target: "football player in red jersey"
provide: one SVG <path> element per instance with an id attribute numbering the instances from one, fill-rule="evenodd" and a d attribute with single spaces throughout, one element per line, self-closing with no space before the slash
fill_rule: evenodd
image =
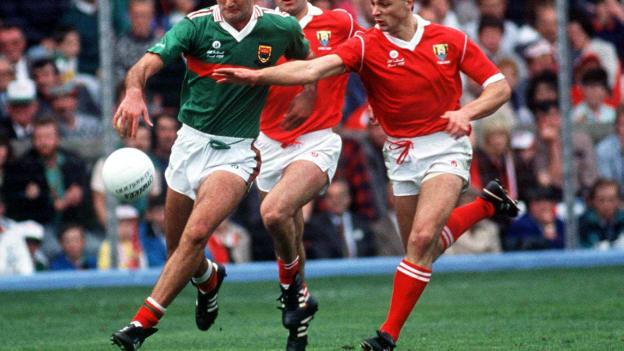
<path id="1" fill-rule="evenodd" d="M 372 0 L 372 10 L 376 26 L 350 39 L 331 54 L 308 61 L 293 61 L 276 67 L 254 71 L 245 69 L 220 69 L 215 71 L 215 78 L 227 83 L 292 85 L 308 83 L 348 71 L 358 72 L 364 83 L 374 115 L 389 137 L 384 146 L 385 161 L 396 201 L 397 215 L 406 255 L 396 270 L 390 307 L 387 317 L 375 336 L 362 342 L 361 346 L 366 350 L 393 350 L 401 329 L 430 279 L 432 262 L 469 227 L 480 220 L 497 214 L 515 216 L 518 210 L 516 204 L 495 180 L 487 185 L 478 200 L 455 209 L 459 196 L 468 183 L 469 172 L 472 150 L 467 136 L 470 132 L 470 122 L 491 114 L 510 98 L 510 87 L 496 67 L 465 34 L 456 30 L 429 22 L 411 12 L 414 0 Z M 478 99 L 460 107 L 461 88 L 460 71 L 484 87 Z"/>
<path id="2" fill-rule="evenodd" d="M 303 233 L 303 217 L 301 208 L 328 185 L 335 173 L 341 149 L 341 138 L 331 130 L 341 121 L 342 107 L 348 77 L 346 73 L 318 81 L 315 94 L 306 87 L 296 86 L 286 87 L 272 86 L 262 113 L 260 123 L 261 132 L 255 144 L 261 154 L 262 166 L 256 182 L 263 199 L 260 211 L 265 225 L 273 239 L 277 259 L 281 292 L 282 323 L 289 332 L 286 349 L 293 351 L 305 350 L 307 343 L 307 329 L 319 305 L 310 294 L 303 278 L 305 255 L 302 239 Z M 297 18 L 310 44 L 310 48 L 316 57 L 321 57 L 330 53 L 340 44 L 352 37 L 361 28 L 345 10 L 323 10 L 310 4 L 305 0 L 276 0 L 279 9 Z M 306 118 L 302 125 L 292 130 L 285 130 L 284 121 L 286 115 Z M 287 61 L 282 57 L 278 64 Z"/>

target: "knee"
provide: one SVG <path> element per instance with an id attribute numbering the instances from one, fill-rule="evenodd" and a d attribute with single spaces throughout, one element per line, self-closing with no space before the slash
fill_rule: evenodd
<path id="1" fill-rule="evenodd" d="M 412 252 L 417 256 L 421 258 L 425 256 L 437 247 L 437 243 L 435 241 L 435 234 L 433 230 L 429 230 L 424 228 L 415 228 L 410 234 L 407 244 L 408 250 Z"/>
<path id="2" fill-rule="evenodd" d="M 209 236 L 214 229 L 212 226 L 205 222 L 199 220 L 199 222 L 189 225 L 186 229 L 183 235 L 183 242 L 179 243 L 181 247 L 183 243 L 188 245 L 194 249 L 199 249 L 203 250 L 207 243 Z M 172 252 L 176 249 L 174 248 L 170 251 Z"/>
<path id="3" fill-rule="evenodd" d="M 291 216 L 289 212 L 284 206 L 280 206 L 277 204 L 265 203 L 261 207 L 261 214 L 263 222 L 266 227 L 269 231 L 279 228 L 287 223 Z"/>

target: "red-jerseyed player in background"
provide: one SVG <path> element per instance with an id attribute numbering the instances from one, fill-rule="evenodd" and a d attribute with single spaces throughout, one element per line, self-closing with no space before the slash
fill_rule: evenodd
<path id="1" fill-rule="evenodd" d="M 262 112 L 260 126 L 261 132 L 255 144 L 261 153 L 262 167 L 256 182 L 263 199 L 260 211 L 265 225 L 273 239 L 278 265 L 282 310 L 282 323 L 289 332 L 286 349 L 292 351 L 305 350 L 307 343 L 307 327 L 318 307 L 316 300 L 311 296 L 303 279 L 305 254 L 303 246 L 303 217 L 301 208 L 326 187 L 335 174 L 341 149 L 341 138 L 331 129 L 340 123 L 347 78 L 346 73 L 318 81 L 316 95 L 300 86 L 283 87 L 271 86 L 266 104 Z M 305 0 L 277 0 L 276 4 L 281 10 L 297 18 L 310 44 L 310 48 L 316 57 L 324 56 L 351 37 L 361 28 L 345 10 L 326 11 L 311 5 Z M 302 125 L 293 130 L 285 130 L 283 124 L 285 115 L 297 115 L 301 117 L 308 117 Z M 283 57 L 278 64 L 286 61 Z"/>
<path id="2" fill-rule="evenodd" d="M 431 265 L 440 254 L 469 227 L 481 219 L 496 214 L 515 216 L 518 210 L 514 200 L 509 198 L 498 182 L 490 182 L 476 201 L 453 210 L 461 192 L 467 184 L 472 151 L 467 135 L 470 131 L 470 121 L 485 117 L 500 107 L 510 97 L 510 88 L 502 75 L 480 50 L 464 33 L 429 22 L 411 13 L 414 0 L 372 0 L 372 9 L 376 27 L 354 37 L 328 55 L 309 61 L 293 61 L 276 67 L 254 71 L 245 69 L 221 69 L 215 71 L 215 76 L 222 82 L 250 84 L 277 84 L 282 85 L 303 84 L 348 71 L 358 72 L 363 80 L 375 116 L 389 137 L 384 147 L 384 151 L 388 175 L 392 182 L 400 231 L 407 255 L 397 268 L 389 312 L 386 319 L 375 336 L 362 342 L 361 346 L 366 350 L 393 350 L 401 329 L 431 277 Z M 478 99 L 460 107 L 461 86 L 460 71 L 484 87 Z"/>

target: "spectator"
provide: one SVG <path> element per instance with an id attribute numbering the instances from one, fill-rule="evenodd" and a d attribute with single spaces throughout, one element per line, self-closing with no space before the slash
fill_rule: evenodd
<path id="1" fill-rule="evenodd" d="M 582 76 L 581 85 L 584 99 L 572 112 L 572 117 L 575 123 L 580 124 L 590 124 L 613 123 L 615 119 L 615 109 L 604 102 L 609 95 L 610 89 L 608 85 L 606 72 L 603 69 L 599 68 L 586 71 Z"/>
<path id="2" fill-rule="evenodd" d="M 5 216 L 5 202 L 0 195 L 0 276 L 7 275 L 14 275 L 18 274 L 23 275 L 32 274 L 34 271 L 34 266 L 30 256 L 29 251 L 23 236 L 17 227 L 16 222 Z"/>
<path id="3" fill-rule="evenodd" d="M 343 136 L 341 153 L 335 177 L 345 179 L 350 189 L 350 209 L 353 213 L 370 221 L 376 220 L 379 216 L 375 207 L 375 198 L 372 189 L 372 185 L 370 177 L 368 161 L 364 150 L 361 144 L 357 140 Z"/>
<path id="4" fill-rule="evenodd" d="M 388 188 L 387 186 L 389 182 L 386 171 L 383 154 L 383 147 L 387 136 L 379 124 L 369 122 L 366 127 L 367 129 L 367 136 L 361 143 L 367 161 L 369 178 L 371 183 L 371 190 L 374 200 L 375 210 L 379 217 L 384 216 L 387 209 Z"/>
<path id="5" fill-rule="evenodd" d="M 456 14 L 452 9 L 451 1 L 447 0 L 421 0 L 419 9 L 415 8 L 417 14 L 421 10 L 425 10 L 432 15 L 431 21 L 450 27 L 460 30 L 462 29 Z"/>
<path id="6" fill-rule="evenodd" d="M 140 222 L 139 229 L 139 236 L 141 244 L 144 249 L 147 259 L 149 267 L 160 267 L 164 265 L 167 259 L 165 228 L 165 205 L 163 196 L 149 198 L 145 221 Z"/>
<path id="7" fill-rule="evenodd" d="M 26 243 L 35 271 L 44 271 L 48 269 L 48 259 L 42 250 L 42 243 L 44 239 L 44 227 L 35 221 L 30 220 L 16 223 Z"/>
<path id="8" fill-rule="evenodd" d="M 23 28 L 29 44 L 33 45 L 45 40 L 50 30 L 56 27 L 64 12 L 67 8 L 69 0 L 45 0 L 27 1 L 5 0 L 0 2 L 0 18 L 6 19 L 9 22 Z"/>
<path id="9" fill-rule="evenodd" d="M 516 64 L 521 72 L 520 75 L 523 80 L 526 76 L 526 70 L 523 65 L 523 61 L 515 55 L 514 51 L 505 51 L 502 40 L 504 36 L 504 22 L 498 18 L 490 16 L 482 16 L 479 23 L 478 30 L 478 43 L 490 60 L 497 64 L 504 58 L 512 59 Z"/>
<path id="10" fill-rule="evenodd" d="M 557 14 L 554 2 L 553 0 L 548 0 L 544 1 L 539 1 L 535 2 L 534 15 L 532 18 L 534 20 L 533 25 L 535 29 L 543 39 L 546 39 L 550 45 L 555 46 L 557 41 Z"/>
<path id="11" fill-rule="evenodd" d="M 80 54 L 78 58 L 78 72 L 90 75 L 95 76 L 99 67 L 99 35 L 98 24 L 97 5 L 96 0 L 71 0 L 71 5 L 69 9 L 65 11 L 61 21 L 62 25 L 74 27 L 80 35 Z"/>
<path id="12" fill-rule="evenodd" d="M 499 228 L 496 223 L 486 219 L 477 223 L 466 232 L 443 253 L 452 255 L 463 254 L 497 253 L 502 251 L 501 241 L 499 235 Z"/>
<path id="13" fill-rule="evenodd" d="M 50 270 L 74 270 L 95 269 L 97 265 L 97 262 L 95 257 L 87 255 L 85 251 L 85 235 L 84 230 L 81 226 L 73 224 L 69 224 L 60 231 L 60 242 L 63 251 L 53 259 L 50 265 Z"/>
<path id="14" fill-rule="evenodd" d="M 39 104 L 39 111 L 38 115 L 43 116 L 48 115 L 52 113 L 52 101 L 54 97 L 51 92 L 54 88 L 62 85 L 62 81 L 60 73 L 54 61 L 48 57 L 43 59 L 35 60 L 32 65 L 32 75 L 36 85 Z M 100 113 L 99 107 L 95 102 L 86 88 L 79 84 L 75 84 L 76 93 L 78 104 L 76 108 L 78 113 L 99 117 Z"/>
<path id="15" fill-rule="evenodd" d="M 595 36 L 613 44 L 618 51 L 620 62 L 624 60 L 624 37 L 624 11 L 618 1 L 612 0 L 595 0 L 593 3 L 593 10 L 591 14 L 592 22 L 595 32 Z"/>
<path id="16" fill-rule="evenodd" d="M 546 70 L 530 78 L 526 91 L 526 99 L 528 108 L 532 111 L 534 111 L 537 105 L 547 101 L 558 100 L 558 78 L 556 73 L 550 70 Z"/>
<path id="17" fill-rule="evenodd" d="M 380 256 L 400 256 L 406 253 L 401 238 L 395 207 L 395 200 L 392 191 L 392 185 L 388 182 L 385 190 L 387 204 L 387 208 L 383 216 L 372 224 L 371 228 L 374 234 L 375 250 L 376 254 Z"/>
<path id="18" fill-rule="evenodd" d="M 536 154 L 535 165 L 539 184 L 543 186 L 553 186 L 562 189 L 563 175 L 562 143 L 560 131 L 561 127 L 561 118 L 557 100 L 543 102 L 536 106 L 534 113 L 537 121 Z M 597 177 L 595 154 L 591 138 L 585 131 L 575 130 L 572 135 L 574 162 L 574 167 L 577 171 L 577 176 L 574 180 L 574 186 L 577 193 L 581 193 L 592 186 Z"/>
<path id="19" fill-rule="evenodd" d="M 24 54 L 26 47 L 26 39 L 22 30 L 20 27 L 13 25 L 8 25 L 0 28 L 0 54 L 5 56 L 10 62 L 15 73 L 15 79 L 20 80 L 29 79 L 29 64 Z"/>
<path id="20" fill-rule="evenodd" d="M 122 81 L 127 71 L 144 55 L 144 54 L 158 39 L 152 26 L 154 21 L 154 0 L 129 0 L 128 10 L 130 21 L 130 32 L 122 36 L 116 41 L 114 52 L 115 72 L 116 82 Z"/>
<path id="21" fill-rule="evenodd" d="M 6 175 L 6 170 L 13 161 L 14 163 L 14 158 L 12 146 L 8 138 L 4 135 L 0 134 L 0 194 L 3 188 L 4 182 Z"/>
<path id="22" fill-rule="evenodd" d="M 374 236 L 367 220 L 349 211 L 351 200 L 347 181 L 335 178 L 328 188 L 323 200 L 325 204 L 326 211 L 315 214 L 305 226 L 304 241 L 307 256 L 312 259 L 319 258 L 329 258 L 352 257 L 371 256 L 375 254 Z"/>
<path id="23" fill-rule="evenodd" d="M 604 250 L 613 247 L 624 249 L 624 210 L 619 207 L 621 201 L 619 184 L 613 180 L 599 179 L 594 185 L 591 190 L 588 203 L 588 208 L 579 219 L 579 230 L 581 245 L 585 247 L 590 247 Z"/>
<path id="24" fill-rule="evenodd" d="M 479 25 L 481 18 L 486 16 L 495 18 L 503 22 L 504 29 L 502 30 L 501 51 L 509 53 L 513 52 L 518 43 L 518 28 L 514 22 L 505 19 L 505 14 L 507 7 L 507 0 L 476 0 L 477 3 L 480 17 L 476 20 L 468 23 L 464 26 L 466 32 L 473 40 L 477 41 L 478 39 Z"/>
<path id="25" fill-rule="evenodd" d="M 616 118 L 614 124 L 614 133 L 608 136 L 599 143 L 596 148 L 598 172 L 600 176 L 618 182 L 620 189 L 624 189 L 624 159 L 623 155 L 624 135 L 624 105 L 622 105 L 617 109 Z"/>
<path id="26" fill-rule="evenodd" d="M 557 71 L 557 64 L 555 58 L 555 51 L 553 45 L 544 39 L 541 39 L 528 45 L 523 51 L 524 58 L 527 64 L 528 76 L 530 78 L 534 77 L 545 71 Z"/>
<path id="27" fill-rule="evenodd" d="M 65 141 L 72 143 L 77 147 L 81 147 L 79 143 L 85 143 L 100 139 L 103 133 L 101 124 L 97 117 L 78 112 L 78 90 L 76 85 L 72 82 L 55 86 L 49 89 L 49 94 L 51 98 L 51 105 L 55 116 L 59 125 L 61 135 Z"/>
<path id="28" fill-rule="evenodd" d="M 526 87 L 522 79 L 523 85 L 521 82 L 518 62 L 522 59 L 513 59 L 506 57 L 498 61 L 497 65 L 501 72 L 504 76 L 512 89 L 512 94 L 510 100 L 510 104 L 517 123 L 523 125 L 529 125 L 533 123 L 533 117 L 526 104 L 525 91 Z"/>
<path id="29" fill-rule="evenodd" d="M 78 73 L 78 60 L 81 50 L 79 33 L 72 26 L 62 26 L 56 30 L 53 37 L 56 45 L 56 50 L 54 62 L 55 66 L 58 67 L 58 74 L 60 74 L 60 83 L 66 83 L 74 80 Z"/>
<path id="30" fill-rule="evenodd" d="M 505 240 L 505 245 L 507 250 L 530 250 L 553 249 L 560 249 L 564 248 L 564 224 L 562 220 L 556 216 L 555 208 L 557 201 L 556 189 L 540 187 L 532 191 L 528 204 L 528 212 L 513 222 L 506 235 Z"/>
<path id="31" fill-rule="evenodd" d="M 470 166 L 470 177 L 471 187 L 478 193 L 487 184 L 492 180 L 499 179 L 512 198 L 517 198 L 517 187 L 514 161 L 510 143 L 511 137 L 511 129 L 512 125 L 507 117 L 499 110 L 493 115 L 487 119 L 480 121 L 478 130 L 481 137 L 474 151 L 473 160 Z"/>
<path id="32" fill-rule="evenodd" d="M 538 186 L 537 175 L 535 164 L 536 151 L 535 138 L 535 133 L 528 131 L 518 131 L 512 137 L 511 144 L 514 154 L 515 173 L 517 177 L 518 191 L 518 198 L 522 201 L 527 202 L 530 190 L 535 188 Z"/>
<path id="33" fill-rule="evenodd" d="M 174 117 L 168 114 L 162 114 L 154 118 L 154 126 L 153 130 L 154 134 L 153 152 L 156 161 L 155 165 L 162 175 L 167 168 L 169 158 L 174 141 L 175 142 L 180 124 Z M 165 184 L 163 177 L 163 184 Z"/>
<path id="34" fill-rule="evenodd" d="M 57 124 L 50 118 L 35 122 L 32 139 L 33 147 L 7 171 L 4 190 L 7 201 L 9 203 L 8 212 L 11 217 L 21 220 L 32 219 L 45 225 L 50 225 L 56 228 L 60 223 L 68 221 L 83 221 L 84 199 L 86 180 L 86 174 L 84 161 L 70 152 L 64 150 L 59 147 L 60 138 Z"/>
<path id="35" fill-rule="evenodd" d="M 9 118 L 8 107 L 7 89 L 10 82 L 14 80 L 15 76 L 14 71 L 11 64 L 7 58 L 0 55 L 0 122 L 5 120 Z"/>
<path id="36" fill-rule="evenodd" d="M 117 267 L 113 267 L 110 259 L 111 255 L 111 245 L 108 240 L 104 240 L 101 245 L 98 257 L 97 266 L 99 270 L 107 270 L 112 268 L 123 269 L 138 269 L 147 267 L 147 259 L 138 236 L 138 211 L 133 207 L 129 205 L 121 205 L 116 208 L 116 215 L 118 222 L 118 233 L 117 254 L 118 262 Z"/>
<path id="37" fill-rule="evenodd" d="M 607 90 L 612 92 L 611 96 L 605 101 L 612 106 L 617 106 L 621 99 L 621 65 L 616 52 L 614 45 L 599 38 L 593 38 L 594 30 L 591 21 L 580 13 L 571 16 L 568 26 L 568 34 L 570 38 L 570 42 L 575 55 L 574 61 L 577 68 L 590 58 L 595 58 L 597 65 L 605 70 L 607 78 Z M 584 95 L 577 92 L 573 97 L 575 105 L 582 99 Z"/>
<path id="38" fill-rule="evenodd" d="M 9 83 L 7 90 L 7 98 L 9 119 L 0 122 L 0 128 L 5 135 L 12 139 L 24 140 L 31 136 L 33 129 L 33 120 L 37 112 L 38 106 L 36 99 L 36 92 L 34 83 L 28 79 L 26 80 L 16 80 Z"/>
<path id="39" fill-rule="evenodd" d="M 106 157 L 101 157 L 93 167 L 90 185 L 92 192 L 93 205 L 98 223 L 104 228 L 106 227 L 107 218 L 106 205 L 106 197 L 104 183 L 102 177 L 102 168 Z M 151 151 L 151 137 L 149 129 L 145 125 L 140 125 L 137 130 L 137 134 L 135 138 L 125 138 L 123 142 L 125 147 L 131 147 L 139 149 L 148 155 L 155 164 L 155 159 Z M 131 205 L 137 209 L 142 217 L 148 206 L 148 199 L 157 197 L 162 194 L 164 174 L 159 173 L 154 179 L 147 198 L 141 198 L 134 201 Z M 157 167 L 157 172 L 160 172 Z"/>
<path id="40" fill-rule="evenodd" d="M 173 7 L 169 13 L 166 17 L 166 26 L 165 30 L 169 29 L 179 22 L 189 13 L 194 11 L 197 5 L 197 0 L 171 0 Z"/>
<path id="41" fill-rule="evenodd" d="M 241 263 L 250 261 L 251 257 L 251 239 L 249 234 L 245 228 L 236 224 L 229 219 L 226 219 L 219 225 L 213 234 L 209 239 L 207 245 L 207 257 L 211 257 L 212 260 L 220 264 L 233 263 Z"/>

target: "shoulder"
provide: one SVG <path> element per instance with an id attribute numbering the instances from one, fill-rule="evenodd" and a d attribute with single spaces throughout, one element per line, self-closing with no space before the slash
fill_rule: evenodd
<path id="1" fill-rule="evenodd" d="M 598 143 L 596 147 L 596 152 L 600 154 L 605 154 L 610 153 L 616 149 L 619 142 L 618 137 L 615 135 L 610 135 Z"/>
<path id="2" fill-rule="evenodd" d="M 185 18 L 191 22 L 196 22 L 205 20 L 212 17 L 213 15 L 213 7 L 209 7 L 192 12 L 186 15 Z"/>
<path id="3" fill-rule="evenodd" d="M 301 28 L 296 18 L 284 12 L 278 10 L 265 8 L 258 6 L 254 7 L 254 11 L 257 11 L 261 16 L 261 21 L 265 24 L 267 24 L 278 30 L 292 31 L 294 30 L 301 31 Z"/>

